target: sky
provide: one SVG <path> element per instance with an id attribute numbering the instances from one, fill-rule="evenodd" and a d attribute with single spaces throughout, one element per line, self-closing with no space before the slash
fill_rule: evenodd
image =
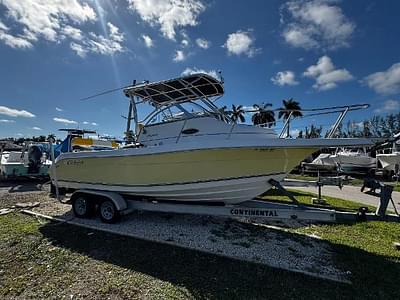
<path id="1" fill-rule="evenodd" d="M 229 106 L 242 104 L 247 107 L 263 102 L 273 104 L 274 109 L 280 107 L 283 99 L 294 98 L 305 108 L 326 107 L 359 103 L 369 103 L 371 108 L 353 113 L 348 119 L 358 122 L 375 114 L 381 115 L 400 112 L 400 29 L 398 17 L 400 1 L 354 0 L 350 1 L 328 0 L 256 1 L 202 0 L 0 0 L 0 138 L 55 134 L 59 128 L 78 128 L 93 129 L 103 135 L 122 136 L 127 122 L 121 117 L 127 113 L 128 99 L 119 91 L 88 100 L 80 99 L 106 90 L 128 85 L 134 80 L 158 81 L 196 72 L 206 72 L 215 76 L 220 70 L 224 79 L 225 95 L 216 104 Z M 307 120 L 315 125 L 327 125 L 333 117 Z M 142 116 L 148 109 L 140 107 L 139 112 Z"/>

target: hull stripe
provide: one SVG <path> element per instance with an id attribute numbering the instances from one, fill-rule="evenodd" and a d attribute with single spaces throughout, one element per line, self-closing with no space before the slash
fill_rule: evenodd
<path id="1" fill-rule="evenodd" d="M 150 187 L 165 186 L 184 185 L 195 184 L 213 182 L 223 181 L 236 180 L 242 179 L 257 178 L 273 176 L 282 175 L 287 174 L 284 172 L 279 172 L 277 173 L 272 173 L 259 175 L 249 176 L 235 177 L 216 179 L 207 180 L 177 183 L 154 184 L 141 185 L 119 184 L 111 184 L 92 182 L 75 181 L 67 180 L 58 180 L 61 182 L 67 183 L 88 184 L 94 185 L 111 186 L 132 187 Z"/>

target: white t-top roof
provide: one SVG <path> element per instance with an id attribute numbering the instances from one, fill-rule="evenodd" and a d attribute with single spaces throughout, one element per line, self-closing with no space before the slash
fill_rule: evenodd
<path id="1" fill-rule="evenodd" d="M 178 102 L 184 102 L 197 99 L 214 97 L 223 95 L 224 91 L 222 82 L 208 74 L 200 73 L 168 80 L 151 83 L 145 83 L 124 89 L 124 92 L 127 97 L 134 96 L 138 96 L 144 101 L 149 101 L 154 103 L 157 105 L 161 105 Z"/>

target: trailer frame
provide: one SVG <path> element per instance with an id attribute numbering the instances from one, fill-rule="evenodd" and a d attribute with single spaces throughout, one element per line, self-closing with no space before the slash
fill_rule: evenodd
<path id="1" fill-rule="evenodd" d="M 72 204 L 75 212 L 74 206 L 77 200 L 82 201 L 82 198 L 95 205 L 88 205 L 88 207 L 94 207 L 98 208 L 101 220 L 107 223 L 114 223 L 118 221 L 120 216 L 127 215 L 136 211 L 143 212 L 141 211 L 164 213 L 189 214 L 193 215 L 216 216 L 232 218 L 239 218 L 273 220 L 302 220 L 324 222 L 336 222 L 336 215 L 334 210 L 329 209 L 309 207 L 299 204 L 291 204 L 277 203 L 261 200 L 253 199 L 237 204 L 229 204 L 217 203 L 181 202 L 134 197 L 113 192 L 85 189 L 74 190 L 68 200 L 62 203 Z M 107 218 L 102 214 L 106 206 L 109 214 L 114 210 L 117 216 Z M 85 217 L 93 212 L 86 214 L 77 217 Z M 109 207 L 111 203 L 113 207 Z"/>

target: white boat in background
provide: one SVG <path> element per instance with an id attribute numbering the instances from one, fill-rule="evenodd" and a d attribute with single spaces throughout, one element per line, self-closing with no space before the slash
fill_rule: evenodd
<path id="1" fill-rule="evenodd" d="M 363 148 L 344 148 L 338 149 L 336 153 L 330 157 L 337 165 L 340 171 L 346 173 L 356 173 L 367 174 L 372 169 L 376 169 L 376 158 L 372 157 L 368 154 L 367 150 L 364 146 Z"/>
<path id="2" fill-rule="evenodd" d="M 311 162 L 303 162 L 302 161 L 301 166 L 305 172 L 333 172 L 337 170 L 337 166 L 336 162 L 332 159 L 332 154 L 328 153 L 321 153 Z"/>
<path id="3" fill-rule="evenodd" d="M 0 177 L 4 179 L 10 179 L 26 177 L 44 177 L 48 176 L 48 171 L 50 166 L 52 162 L 48 158 L 48 149 L 47 144 L 41 143 L 43 144 L 30 144 L 26 146 L 20 151 L 6 151 L 2 152 L 1 156 L 0 165 Z"/>
<path id="4" fill-rule="evenodd" d="M 50 172 L 53 184 L 65 189 L 85 189 L 114 192 L 124 195 L 131 195 L 141 199 L 151 199 L 175 201 L 238 203 L 251 199 L 272 188 L 271 180 L 280 181 L 297 165 L 306 157 L 320 148 L 371 145 L 371 141 L 364 139 L 289 139 L 279 138 L 273 129 L 233 123 L 215 104 L 215 100 L 224 94 L 223 82 L 206 74 L 195 74 L 174 79 L 151 83 L 146 82 L 123 89 L 125 95 L 130 98 L 133 112 L 135 142 L 134 147 L 105 151 L 92 151 L 61 153 L 52 167 Z M 150 104 L 154 109 L 142 122 L 138 122 L 136 105 L 140 103 Z"/>
<path id="5" fill-rule="evenodd" d="M 383 153 L 378 153 L 377 155 L 377 159 L 383 170 L 391 174 L 391 175 L 399 173 L 400 167 L 400 141 L 396 141 L 392 143 L 392 148 L 389 149 L 389 151 L 383 151 Z"/>

